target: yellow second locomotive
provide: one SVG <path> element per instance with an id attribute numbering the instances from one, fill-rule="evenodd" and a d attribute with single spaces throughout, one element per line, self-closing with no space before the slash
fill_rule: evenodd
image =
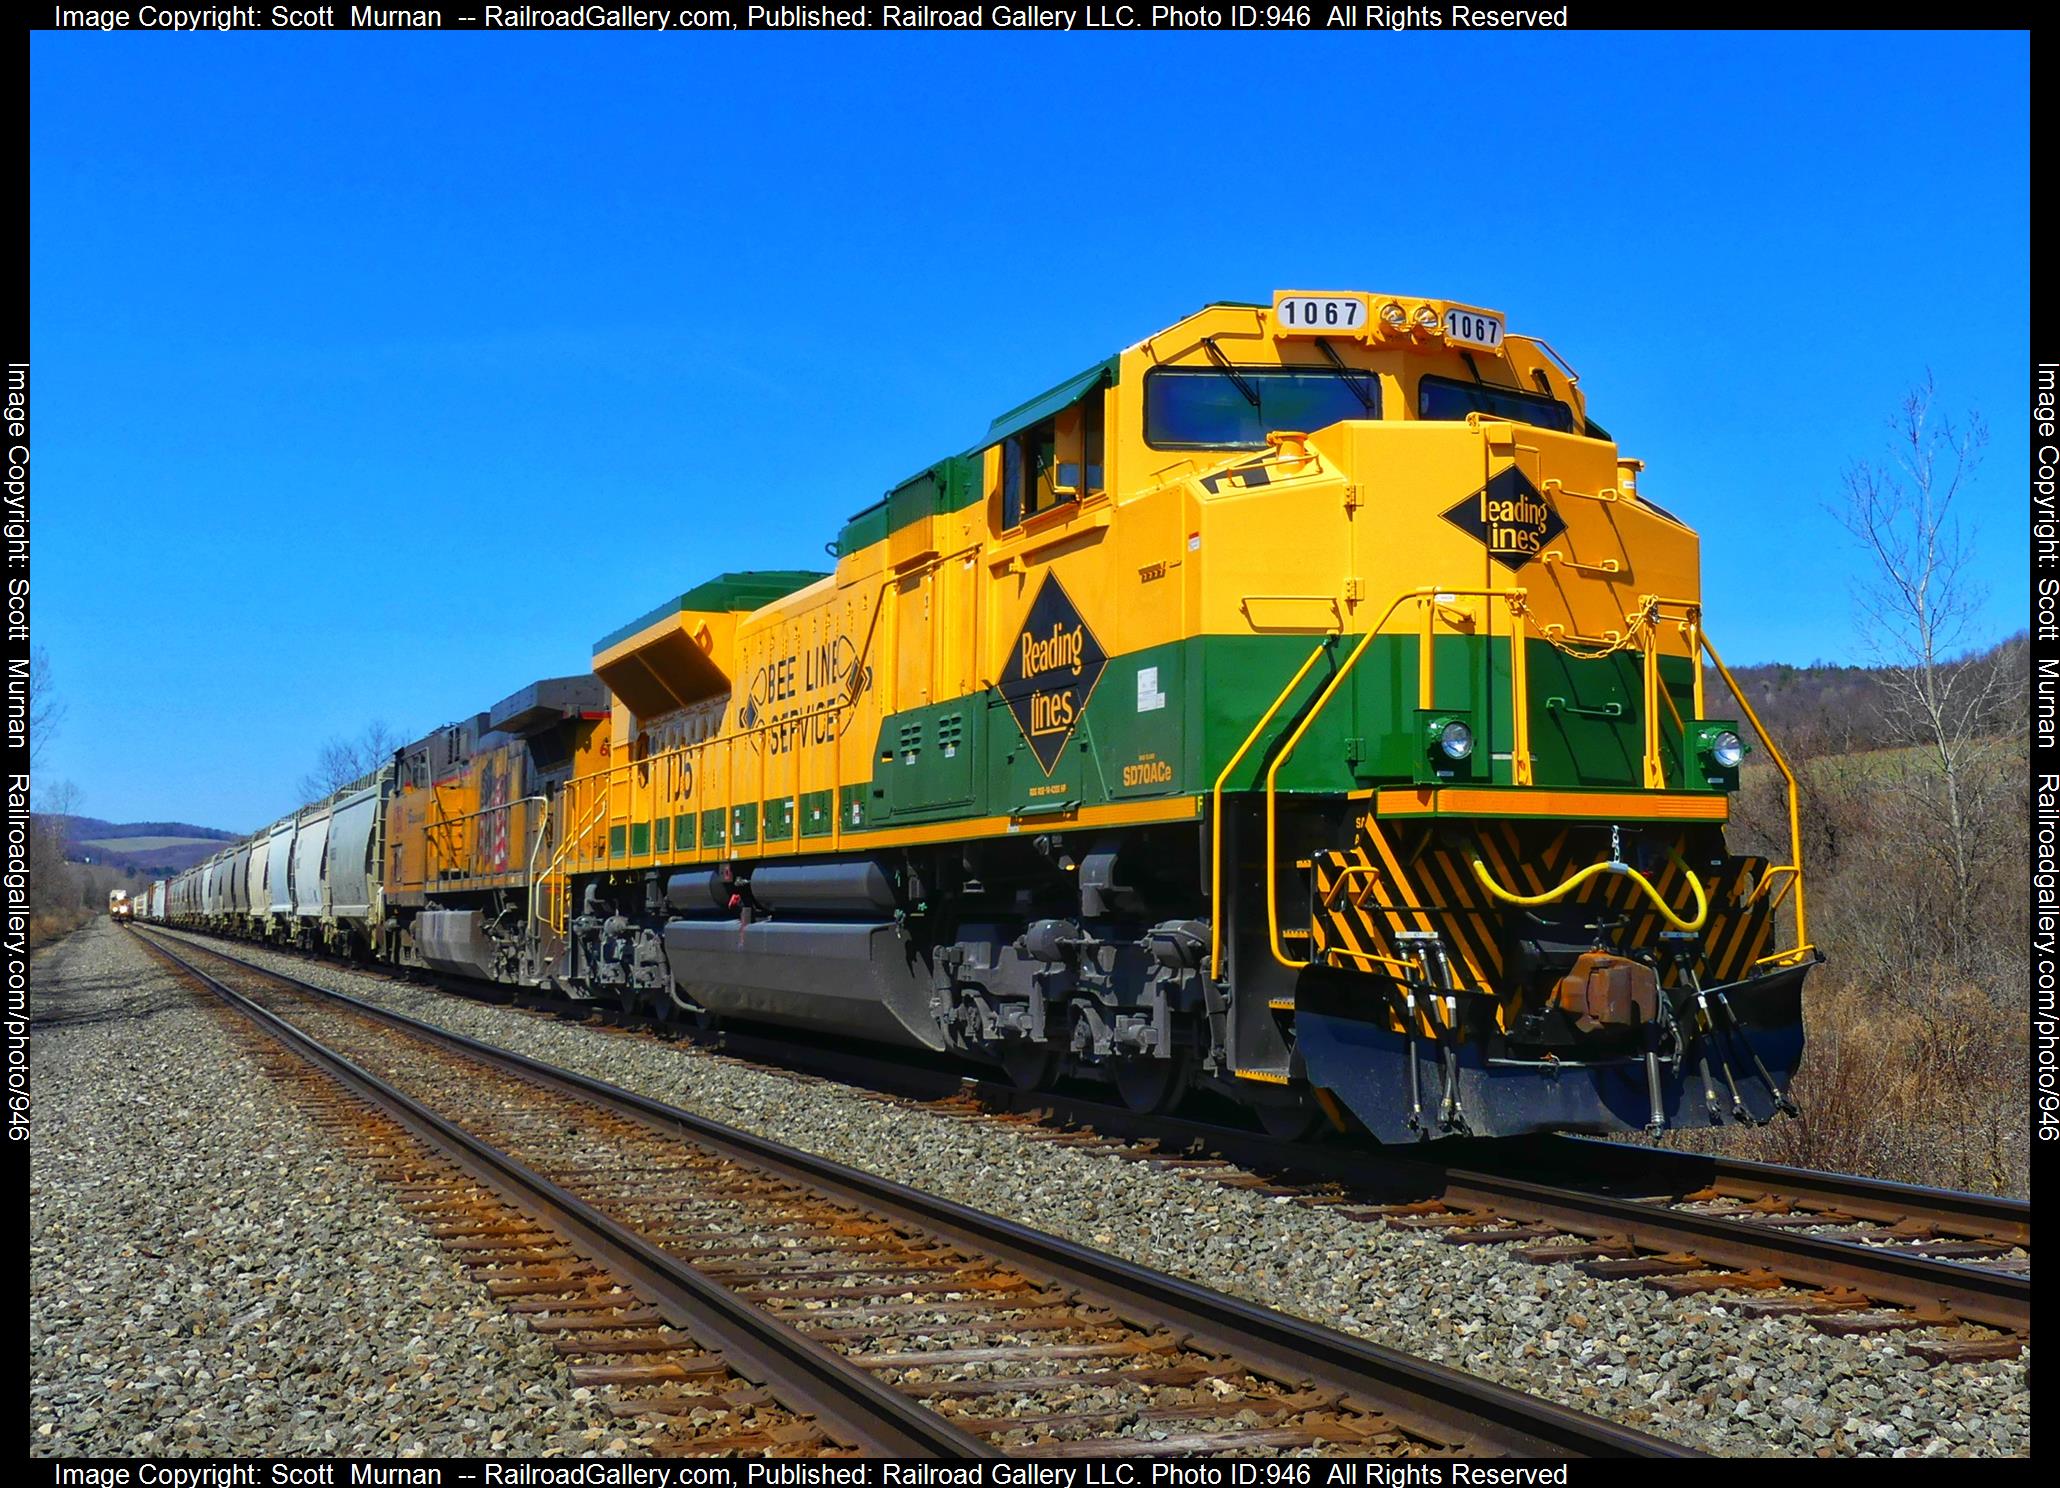
<path id="1" fill-rule="evenodd" d="M 1753 720 L 1707 717 L 1697 536 L 1639 490 L 1639 469 L 1591 419 L 1574 375 L 1544 342 L 1508 333 L 1499 312 L 1438 300 L 1295 291 L 1264 305 L 1213 304 L 999 417 L 975 446 L 931 463 L 844 524 L 831 571 L 724 574 L 601 640 L 589 676 L 546 681 L 402 752 L 374 788 L 383 802 L 363 944 L 395 959 L 613 999 L 658 1015 L 755 1020 L 966 1053 L 1033 1085 L 1068 1073 L 1108 1079 L 1132 1105 L 1163 1109 L 1200 1081 L 1251 1104 L 1276 1131 L 1357 1123 L 1384 1140 L 1551 1129 L 1605 1131 L 1765 1119 L 1787 1106 L 1808 965 L 1801 864 L 1731 854 L 1722 835 Z"/>

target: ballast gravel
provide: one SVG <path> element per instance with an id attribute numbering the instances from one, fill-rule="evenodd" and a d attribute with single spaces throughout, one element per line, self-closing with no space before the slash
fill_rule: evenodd
<path id="1" fill-rule="evenodd" d="M 1928 1368 L 1891 1337 L 1827 1338 L 1796 1317 L 1745 1319 L 1713 1296 L 1675 1300 L 1634 1282 L 1594 1280 L 1565 1265 L 1537 1267 L 1489 1246 L 1448 1246 L 1429 1233 L 1346 1219 L 1323 1209 L 1181 1177 L 1104 1152 L 1041 1140 L 1019 1130 L 869 1098 L 830 1084 L 675 1045 L 519 1012 L 238 944 L 232 953 L 549 1062 L 596 1076 L 736 1126 L 1336 1328 L 1722 1455 L 2004 1456 L 2029 1454 L 2029 1347 L 2018 1361 Z"/>
<path id="2" fill-rule="evenodd" d="M 122 931 L 103 919 L 40 954 L 32 967 L 34 1108 L 29 1221 L 29 1442 L 31 1455 L 578 1455 L 635 1450 L 621 1424 L 575 1390 L 550 1349 L 516 1317 L 504 1312 L 372 1180 L 361 1176 L 240 1049 L 215 1015 Z"/>

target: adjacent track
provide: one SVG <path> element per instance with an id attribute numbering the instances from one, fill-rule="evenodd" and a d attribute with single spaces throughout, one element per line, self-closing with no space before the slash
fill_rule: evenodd
<path id="1" fill-rule="evenodd" d="M 1084 1096 L 1019 1092 L 998 1081 L 976 1081 L 965 1094 L 993 1109 L 1046 1117 L 1169 1151 L 1203 1151 L 1288 1182 L 1368 1201 L 1393 1223 L 1445 1230 L 1456 1243 L 1522 1244 L 1528 1260 L 1571 1260 L 1598 1276 L 1636 1278 L 1685 1292 L 1764 1287 L 1771 1281 L 1825 1293 L 1821 1298 L 1753 1304 L 1763 1310 L 1816 1312 L 1833 1332 L 1833 1320 L 1879 1303 L 1909 1311 L 1897 1324 L 1965 1321 L 2023 1336 L 2031 1330 L 2029 1260 L 2031 1210 L 2026 1202 L 1575 1137 L 1446 1144 L 1401 1152 L 1279 1142 L 1261 1134 L 1178 1118 L 1144 1116 Z M 1999 1357 L 2015 1350 L 1972 1347 L 1939 1350 L 1940 1359 Z M 1553 1242 L 1570 1235 L 1583 1243 L 1569 1248 Z"/>
<path id="2" fill-rule="evenodd" d="M 1102 1254 L 208 949 L 240 991 L 146 933 L 145 944 L 540 1220 L 575 1252 L 626 1278 L 656 1317 L 821 1426 L 828 1437 L 867 1451 L 905 1456 L 1072 1455 L 1333 1449 L 1359 1454 L 1696 1455 L 1689 1449 Z M 581 1347 L 638 1357 L 643 1314 L 601 1312 Z"/>
<path id="3" fill-rule="evenodd" d="M 1602 1248 L 1575 1259 L 1597 1265 L 1597 1275 L 1690 1275 L 1707 1265 L 1830 1292 L 1845 1312 L 1871 1301 L 2025 1335 L 2030 1327 L 2029 1259 L 2032 1217 L 2028 1201 L 1572 1136 L 1441 1142 L 1405 1149 L 1285 1142 L 1237 1125 L 1134 1112 L 1088 1093 L 1017 1089 L 1005 1082 L 940 1072 L 862 1052 L 726 1031 L 707 1040 L 721 1052 L 932 1102 L 950 1099 L 1154 1146 L 1144 1157 L 1203 1152 L 1291 1183 L 1326 1185 L 1389 1207 L 1432 1206 L 1400 1220 L 1469 1215 L 1576 1236 Z M 1657 1272 L 1620 1264 L 1643 1256 L 1681 1257 Z"/>

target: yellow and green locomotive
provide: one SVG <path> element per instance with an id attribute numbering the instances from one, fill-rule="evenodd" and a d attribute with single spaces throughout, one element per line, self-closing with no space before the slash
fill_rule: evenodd
<path id="1" fill-rule="evenodd" d="M 613 699 L 608 736 L 558 799 L 562 976 L 654 1007 L 792 1023 L 995 1058 L 1024 1082 L 1103 1073 L 1136 1105 L 1164 1106 L 1196 1079 L 1216 1082 L 1291 1130 L 1326 1112 L 1389 1138 L 1550 1128 L 1609 1130 L 1771 1115 L 1798 1056 L 1807 945 L 1774 950 L 1776 906 L 1802 909 L 1799 867 L 1731 855 L 1721 835 L 1744 749 L 1737 721 L 1705 717 L 1697 537 L 1637 490 L 1638 468 L 1589 417 L 1574 377 L 1543 342 L 1507 334 L 1500 314 L 1436 300 L 1290 292 L 1265 305 L 1213 305 L 1000 416 L 975 447 L 930 464 L 844 525 L 833 572 L 725 575 L 605 637 L 593 660 Z"/>
<path id="2" fill-rule="evenodd" d="M 615 1000 L 663 1016 L 750 1020 L 967 1054 L 1033 1085 L 1066 1075 L 1105 1078 L 1134 1106 L 1163 1109 L 1200 1082 L 1248 1103 L 1278 1132 L 1356 1123 L 1385 1141 L 1551 1129 L 1607 1131 L 1765 1119 L 1788 1105 L 1808 966 L 1801 865 L 1730 853 L 1722 835 L 1753 720 L 1707 716 L 1697 535 L 1639 491 L 1639 468 L 1590 417 L 1574 375 L 1543 341 L 1507 333 L 1500 313 L 1439 300 L 1295 291 L 1265 304 L 1213 304 L 1002 415 L 975 446 L 927 465 L 843 525 L 832 571 L 737 572 L 701 584 L 601 640 L 588 677 L 545 683 L 398 757 L 385 800 L 375 947 L 392 958 Z"/>

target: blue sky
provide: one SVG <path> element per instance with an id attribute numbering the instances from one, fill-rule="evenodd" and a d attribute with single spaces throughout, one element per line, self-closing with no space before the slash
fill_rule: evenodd
<path id="1" fill-rule="evenodd" d="M 1581 371 L 1594 416 L 1649 465 L 1644 489 L 1704 532 L 1709 623 L 1731 661 L 1863 658 L 1847 595 L 1857 558 L 1819 504 L 1928 366 L 1949 406 L 1983 409 L 1997 432 L 1978 491 L 1985 640 L 2022 627 L 2026 606 L 2022 386 L 2028 346 L 2028 41 L 2023 35 L 441 35 L 34 35 L 32 40 L 32 288 L 36 485 L 34 625 L 69 710 L 38 782 L 75 781 L 88 815 L 252 828 L 285 811 L 322 741 L 380 716 L 415 734 L 541 677 L 583 670 L 598 635 L 723 568 L 816 566 L 842 518 L 932 456 L 971 443 L 993 413 L 1213 299 L 1265 298 L 1275 286 L 1350 286 L 1489 304 L 1553 343 Z"/>

